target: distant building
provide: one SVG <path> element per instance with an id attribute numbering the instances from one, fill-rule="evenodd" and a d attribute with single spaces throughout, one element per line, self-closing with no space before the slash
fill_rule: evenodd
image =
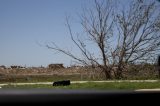
<path id="1" fill-rule="evenodd" d="M 1 64 L 0 69 L 6 69 L 6 66 L 2 65 Z"/>
<path id="2" fill-rule="evenodd" d="M 63 64 L 49 64 L 48 67 L 50 69 L 57 69 L 64 68 Z"/>
<path id="3" fill-rule="evenodd" d="M 13 69 L 25 69 L 25 67 L 19 66 L 13 65 L 15 66 L 10 66 L 12 70 Z"/>

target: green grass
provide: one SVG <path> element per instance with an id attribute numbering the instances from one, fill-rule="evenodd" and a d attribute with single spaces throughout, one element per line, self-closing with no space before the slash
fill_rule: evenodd
<path id="1" fill-rule="evenodd" d="M 51 82 L 59 80 L 64 80 L 68 79 L 72 81 L 78 81 L 85 80 L 83 81 L 87 80 L 88 81 L 99 80 L 101 79 L 97 79 L 87 78 L 89 77 L 85 75 L 84 74 L 82 79 L 81 75 L 30 75 L 26 76 L 20 75 L 22 76 L 8 76 L 0 77 L 0 83 L 7 83 L 14 82 L 12 83 L 24 82 L 28 82 L 26 83 L 31 82 Z"/>
<path id="2" fill-rule="evenodd" d="M 68 79 L 72 81 L 96 81 L 101 80 L 99 81 L 104 80 L 106 79 L 97 79 L 87 78 L 87 76 L 83 76 L 83 77 L 82 79 L 80 75 L 40 75 L 36 76 L 34 75 L 30 75 L 28 76 L 14 76 L 4 77 L 0 77 L 0 83 L 20 83 L 25 82 L 23 83 L 27 82 L 25 83 L 34 82 L 51 82 L 59 80 L 66 80 Z M 140 77 L 136 78 L 122 79 L 120 80 L 146 80 L 147 78 L 141 78 Z M 151 80 L 159 80 L 159 79 L 155 77 L 156 78 L 149 78 Z"/>
<path id="3" fill-rule="evenodd" d="M 52 85 L 41 85 L 43 84 L 35 85 L 7 85 L 2 87 L 2 89 L 6 89 L 10 88 L 15 89 L 13 88 L 20 89 L 31 89 L 36 88 L 37 90 L 37 88 L 39 89 L 43 88 L 48 89 L 92 89 L 107 90 L 115 90 L 119 89 L 124 90 L 128 90 L 141 89 L 145 89 L 160 88 L 160 82 L 105 82 L 97 83 L 93 82 L 90 82 L 86 83 L 78 83 L 72 84 L 68 86 L 57 86 L 53 87 Z"/>

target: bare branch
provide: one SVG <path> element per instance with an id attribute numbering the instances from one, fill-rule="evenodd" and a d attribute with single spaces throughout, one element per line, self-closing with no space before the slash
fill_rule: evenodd
<path id="1" fill-rule="evenodd" d="M 156 6 L 155 2 L 153 1 L 148 2 L 143 0 L 134 0 L 130 2 L 130 6 L 125 11 L 125 7 L 117 6 L 115 12 L 112 4 L 112 0 L 101 1 L 99 0 L 95 0 L 95 8 L 85 9 L 83 13 L 80 17 L 80 23 L 85 33 L 84 39 L 89 39 L 87 42 L 79 38 L 79 35 L 74 34 L 72 31 L 71 25 L 69 24 L 69 20 L 70 19 L 66 18 L 66 24 L 69 31 L 70 37 L 75 46 L 78 48 L 82 55 L 81 59 L 75 55 L 70 51 L 59 48 L 54 42 L 52 46 L 47 45 L 48 48 L 62 53 L 72 58 L 77 62 L 81 64 L 88 65 L 95 67 L 99 67 L 104 73 L 107 79 L 112 77 L 111 71 L 115 72 L 114 73 L 116 78 L 121 78 L 126 65 L 132 62 L 144 61 L 152 59 L 157 52 L 160 51 L 160 13 Z M 95 50 L 99 50 L 99 54 L 94 54 L 94 52 L 89 50 L 88 42 L 91 42 L 95 45 Z M 117 67 L 117 69 L 113 70 L 114 67 Z M 120 8 L 122 9 L 117 9 Z"/>

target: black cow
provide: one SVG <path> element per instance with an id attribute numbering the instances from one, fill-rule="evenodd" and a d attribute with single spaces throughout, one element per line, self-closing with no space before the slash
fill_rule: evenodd
<path id="1" fill-rule="evenodd" d="M 70 80 L 63 80 L 61 81 L 55 81 L 53 84 L 53 86 L 65 86 L 70 85 Z"/>

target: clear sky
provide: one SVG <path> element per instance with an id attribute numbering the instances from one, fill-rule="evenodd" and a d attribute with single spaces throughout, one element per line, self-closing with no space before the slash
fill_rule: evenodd
<path id="1" fill-rule="evenodd" d="M 57 43 L 60 46 L 64 48 L 69 47 L 71 46 L 69 38 L 67 37 L 68 33 L 68 31 L 65 25 L 65 17 L 66 15 L 70 15 L 73 17 L 77 17 L 77 13 L 79 13 L 83 4 L 89 4 L 90 0 L 0 0 L 0 65 L 4 65 L 8 66 L 12 65 L 41 66 L 41 65 L 46 66 L 51 63 L 65 63 L 63 64 L 68 65 L 72 62 L 71 61 L 68 57 L 60 54 L 55 54 L 52 50 L 48 50 L 44 45 L 47 43 L 52 41 Z M 73 23 L 77 23 L 76 19 Z M 38 45 L 41 44 L 42 46 Z"/>
<path id="2" fill-rule="evenodd" d="M 73 17 L 72 24 L 74 24 L 73 30 L 76 31 L 74 32 L 79 31 L 80 27 L 79 28 L 78 20 L 76 20 L 78 17 L 77 13 L 81 13 L 82 12 L 82 8 L 84 5 L 88 7 L 91 6 L 94 1 L 95 0 L 0 0 L 0 65 L 4 65 L 8 66 L 12 65 L 41 66 L 46 66 L 51 63 L 62 63 L 66 66 L 71 64 L 71 59 L 68 57 L 64 55 L 60 54 L 55 54 L 55 52 L 44 47 L 45 44 L 53 41 L 61 47 L 70 49 L 72 48 L 72 44 L 70 38 L 68 37 L 69 35 L 67 27 L 65 25 L 65 16 L 67 15 L 71 15 L 72 19 Z M 123 0 L 124 3 L 129 0 Z M 76 52 L 76 50 L 72 51 Z"/>

